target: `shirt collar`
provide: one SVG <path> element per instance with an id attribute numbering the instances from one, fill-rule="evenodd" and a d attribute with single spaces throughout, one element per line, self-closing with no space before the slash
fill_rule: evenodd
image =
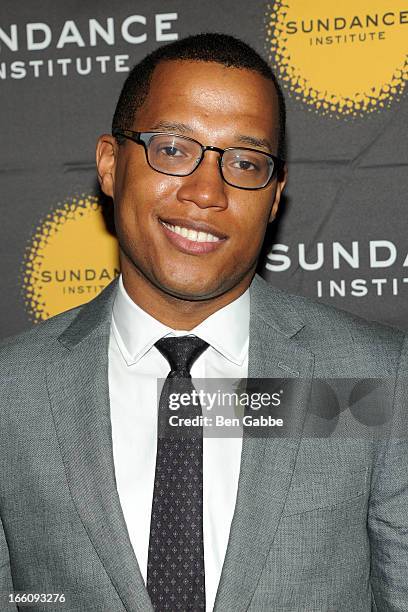
<path id="1" fill-rule="evenodd" d="M 248 349 L 250 300 L 249 290 L 232 302 L 214 313 L 190 331 L 174 330 L 157 320 L 137 305 L 129 296 L 123 284 L 121 275 L 118 284 L 118 289 L 113 306 L 112 323 L 112 330 L 119 347 L 120 351 L 128 366 L 135 364 L 141 359 L 160 338 L 169 335 L 194 335 L 200 337 L 227 359 L 238 365 L 242 365 Z"/>

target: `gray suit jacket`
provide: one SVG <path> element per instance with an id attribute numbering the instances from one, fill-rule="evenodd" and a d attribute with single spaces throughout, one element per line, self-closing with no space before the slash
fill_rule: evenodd
<path id="1" fill-rule="evenodd" d="M 406 387 L 403 376 L 396 375 L 400 362 L 403 374 L 406 362 L 403 334 L 299 297 L 288 296 L 256 277 L 251 286 L 249 377 L 299 377 L 306 381 L 295 398 L 295 434 L 273 439 L 244 437 L 237 501 L 215 607 L 216 612 L 340 611 L 351 612 L 408 610 L 408 450 L 405 436 L 376 436 L 363 431 L 360 435 L 314 438 L 304 434 L 305 417 L 311 408 L 310 381 L 313 377 L 386 376 L 395 383 L 394 419 L 404 418 Z M 78 612 L 152 612 L 151 604 L 129 539 L 115 484 L 108 391 L 108 348 L 111 313 L 116 286 L 113 282 L 101 295 L 87 305 L 57 316 L 0 346 L 0 572 L 1 610 L 16 610 L 14 605 L 7 606 L 7 593 L 14 591 L 30 593 L 65 593 L 65 604 L 42 603 L 26 606 L 23 610 Z M 341 416 L 343 432 L 352 427 L 350 416 Z"/>

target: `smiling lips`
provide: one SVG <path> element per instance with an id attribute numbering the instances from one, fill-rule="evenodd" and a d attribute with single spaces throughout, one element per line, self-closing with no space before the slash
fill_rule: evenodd
<path id="1" fill-rule="evenodd" d="M 160 223 L 163 228 L 166 235 L 173 245 L 177 247 L 182 251 L 187 253 L 194 254 L 207 253 L 215 250 L 226 240 L 227 236 L 216 235 L 209 231 L 204 231 L 205 228 L 199 227 L 188 227 L 181 225 L 164 221 L 160 219 Z"/>
<path id="2" fill-rule="evenodd" d="M 191 229 L 177 225 L 173 225 L 168 223 L 162 222 L 165 227 L 166 227 L 175 233 L 191 241 L 198 242 L 216 242 L 221 239 L 210 233 Z"/>

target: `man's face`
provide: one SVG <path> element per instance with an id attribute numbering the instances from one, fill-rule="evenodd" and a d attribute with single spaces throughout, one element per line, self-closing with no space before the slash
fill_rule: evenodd
<path id="1" fill-rule="evenodd" d="M 219 154 L 208 150 L 199 166 L 190 176 L 178 177 L 161 174 L 148 166 L 143 146 L 127 140 L 121 147 L 107 137 L 101 137 L 99 144 L 99 172 L 102 189 L 114 199 L 116 229 L 121 249 L 121 262 L 124 278 L 134 275 L 148 279 L 159 291 L 188 300 L 210 299 L 241 287 L 243 291 L 249 284 L 254 272 L 268 222 L 275 216 L 284 184 L 275 177 L 265 189 L 248 191 L 228 185 L 222 179 L 217 161 Z M 190 137 L 205 145 L 221 147 L 250 147 L 276 154 L 278 135 L 278 102 L 273 83 L 253 71 L 228 67 L 215 63 L 188 61 L 162 62 L 154 71 L 148 96 L 136 114 L 134 124 L 121 127 L 138 131 L 166 131 Z M 204 243 L 181 236 L 179 228 L 201 230 L 219 238 Z"/>

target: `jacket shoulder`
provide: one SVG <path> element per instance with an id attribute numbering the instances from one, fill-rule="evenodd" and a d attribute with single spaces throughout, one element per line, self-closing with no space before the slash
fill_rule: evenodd
<path id="1" fill-rule="evenodd" d="M 318 335 L 321 340 L 323 331 L 328 333 L 333 339 L 350 336 L 354 344 L 363 344 L 368 342 L 371 346 L 375 344 L 394 346 L 400 346 L 405 338 L 405 332 L 401 330 L 373 320 L 369 320 L 335 307 L 301 296 L 292 296 L 296 308 L 305 323 L 310 335 Z"/>
<path id="2" fill-rule="evenodd" d="M 38 359 L 43 361 L 48 354 L 51 347 L 55 345 L 57 339 L 60 335 L 71 323 L 76 317 L 83 307 L 83 305 L 69 310 L 36 324 L 31 328 L 19 334 L 5 338 L 0 343 L 0 355 L 1 371 L 4 372 L 17 366 L 21 369 L 26 364 L 32 364 Z"/>
<path id="3" fill-rule="evenodd" d="M 95 331 L 97 334 L 100 326 L 104 326 L 104 333 L 110 328 L 110 321 L 113 302 L 116 294 L 117 280 L 113 280 L 98 296 L 90 301 L 70 310 L 64 312 L 34 326 L 30 329 L 20 334 L 7 338 L 0 342 L 0 362 L 6 365 L 17 360 L 24 362 L 38 358 L 43 363 L 52 348 L 61 350 L 63 344 L 71 344 L 79 341 Z M 57 342 L 59 337 L 62 342 Z"/>
<path id="4" fill-rule="evenodd" d="M 352 375 L 354 369 L 386 374 L 395 372 L 403 345 L 407 337 L 404 331 L 373 321 L 368 320 L 340 309 L 306 297 L 287 293 L 258 277 L 256 281 L 257 303 L 263 305 L 256 307 L 264 320 L 275 326 L 285 330 L 289 329 L 293 340 L 313 353 L 320 363 L 331 364 L 330 369 L 337 370 L 337 366 Z M 296 325 L 291 324 L 296 320 Z"/>
<path id="5" fill-rule="evenodd" d="M 299 313 L 306 324 L 299 335 L 299 340 L 306 344 L 316 356 L 317 372 L 322 371 L 351 377 L 363 375 L 368 376 L 389 376 L 394 377 L 398 369 L 402 351 L 406 337 L 403 331 L 372 321 L 367 320 L 334 307 L 319 303 L 307 298 L 297 298 L 295 303 Z"/>

